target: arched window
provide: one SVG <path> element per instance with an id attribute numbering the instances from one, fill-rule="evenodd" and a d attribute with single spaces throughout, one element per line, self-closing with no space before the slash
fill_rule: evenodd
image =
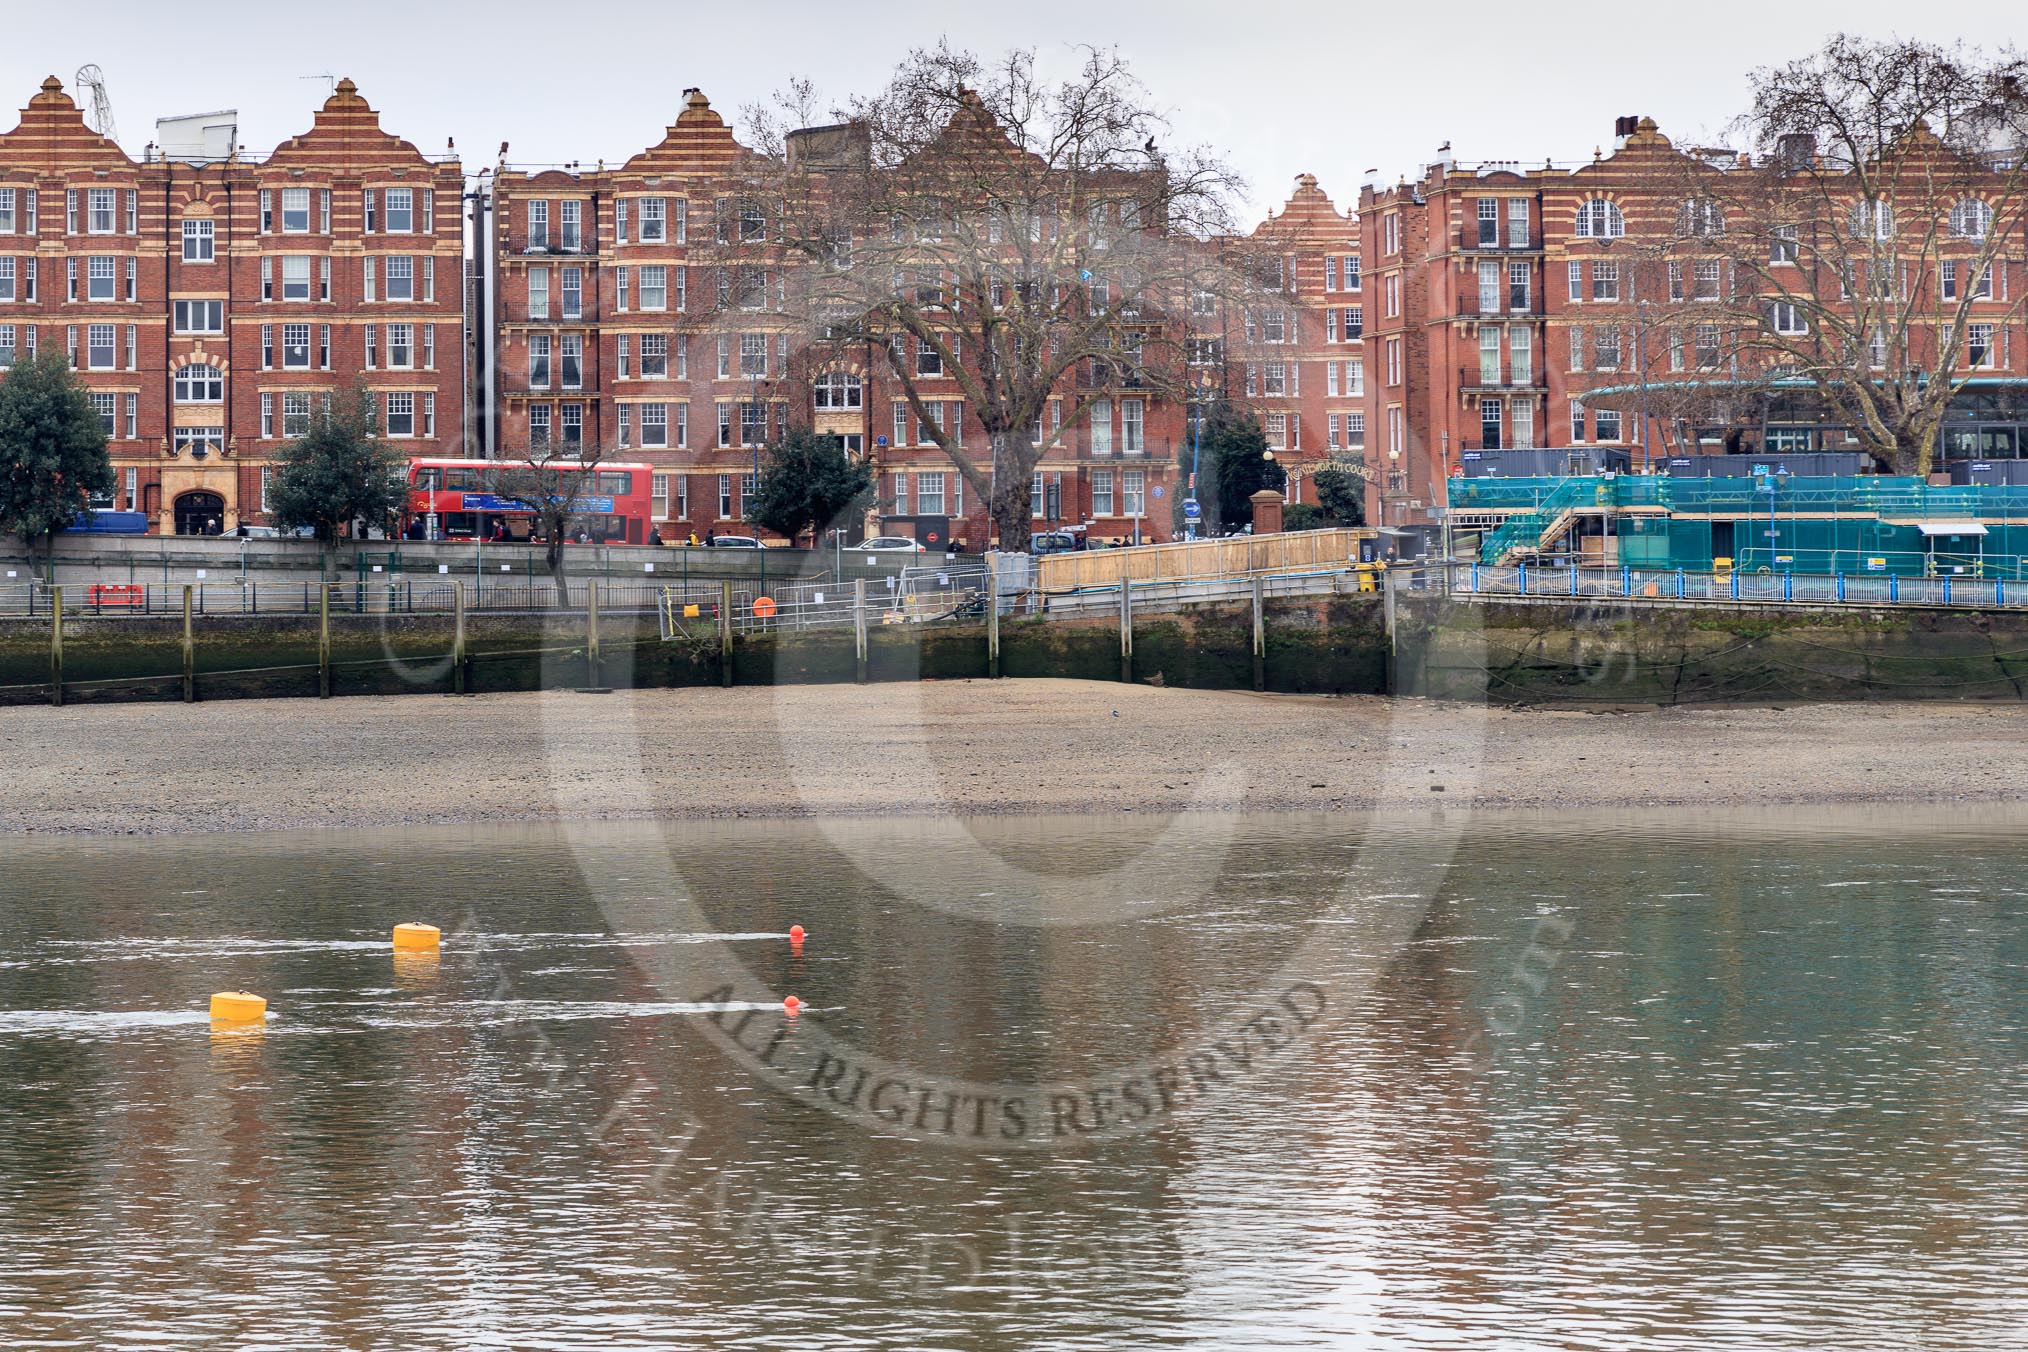
<path id="1" fill-rule="evenodd" d="M 1851 217 L 1851 234 L 1856 239 L 1888 240 L 1894 236 L 1894 212 L 1891 203 L 1875 199 L 1867 199 L 1855 203 Z"/>
<path id="2" fill-rule="evenodd" d="M 1684 202 L 1679 212 L 1678 233 L 1685 236 L 1707 237 L 1719 235 L 1724 232 L 1724 215 L 1719 203 L 1710 198 L 1692 198 Z"/>
<path id="3" fill-rule="evenodd" d="M 1604 198 L 1591 198 L 1579 207 L 1576 220 L 1576 236 L 1584 238 L 1609 239 L 1622 237 L 1625 232 L 1624 218 L 1616 204 Z"/>
<path id="4" fill-rule="evenodd" d="M 855 410 L 862 407 L 862 381 L 855 375 L 844 372 L 831 372 L 817 378 L 815 382 L 815 407 L 819 410 Z"/>
<path id="5" fill-rule="evenodd" d="M 1953 235 L 1966 239 L 1983 240 L 1989 234 L 1992 223 L 1992 210 L 1989 204 L 1978 198 L 1966 198 L 1953 205 L 1950 217 L 1950 228 Z"/>
<path id="6" fill-rule="evenodd" d="M 194 364 L 177 369 L 174 380 L 174 400 L 179 403 L 223 403 L 223 373 L 213 365 Z"/>

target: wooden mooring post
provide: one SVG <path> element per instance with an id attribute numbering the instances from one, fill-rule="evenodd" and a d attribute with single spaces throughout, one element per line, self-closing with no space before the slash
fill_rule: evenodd
<path id="1" fill-rule="evenodd" d="M 1253 690 L 1265 691 L 1264 577 L 1257 574 L 1252 579 L 1251 610 L 1253 681 Z"/>
<path id="2" fill-rule="evenodd" d="M 329 698 L 331 694 L 331 667 L 330 612 L 331 584 L 326 583 L 319 586 L 318 690 L 319 698 Z"/>
<path id="3" fill-rule="evenodd" d="M 453 692 L 461 695 L 469 693 L 466 666 L 466 601 L 464 585 L 461 579 L 454 583 L 454 628 L 452 658 Z"/>
<path id="4" fill-rule="evenodd" d="M 51 588 L 52 602 L 51 618 L 52 628 L 50 651 L 51 704 L 61 707 L 63 701 L 63 590 L 61 586 Z"/>
<path id="5" fill-rule="evenodd" d="M 997 555 L 989 553 L 986 557 L 987 565 L 987 581 L 986 585 L 987 613 L 986 623 L 988 654 L 988 677 L 998 679 L 1001 673 L 1000 620 L 1000 593 L 997 562 Z"/>
<path id="6" fill-rule="evenodd" d="M 719 615 L 721 686 L 732 687 L 734 679 L 733 583 L 728 580 L 722 582 Z"/>
<path id="7" fill-rule="evenodd" d="M 853 579 L 853 619 L 855 643 L 856 682 L 863 684 L 868 680 L 868 640 L 866 616 L 866 601 L 865 578 Z"/>
<path id="8" fill-rule="evenodd" d="M 184 584 L 182 599 L 182 650 L 183 696 L 184 702 L 195 702 L 193 604 L 193 585 Z"/>
<path id="9" fill-rule="evenodd" d="M 1124 570 L 1120 582 L 1119 617 L 1120 664 L 1120 680 L 1127 683 L 1133 681 L 1133 636 L 1132 619 L 1131 578 Z"/>

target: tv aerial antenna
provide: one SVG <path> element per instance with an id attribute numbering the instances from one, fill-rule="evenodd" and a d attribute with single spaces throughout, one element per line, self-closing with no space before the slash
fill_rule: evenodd
<path id="1" fill-rule="evenodd" d="M 90 106 L 86 117 L 87 125 L 94 131 L 110 140 L 118 139 L 113 113 L 102 70 L 97 64 L 85 64 L 76 73 L 73 85 L 81 91 L 89 91 Z"/>

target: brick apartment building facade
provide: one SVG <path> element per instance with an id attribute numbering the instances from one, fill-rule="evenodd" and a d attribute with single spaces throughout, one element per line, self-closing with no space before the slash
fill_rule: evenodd
<path id="1" fill-rule="evenodd" d="M 762 442 L 803 421 L 873 458 L 880 496 L 866 530 L 912 532 L 917 522 L 948 516 L 955 539 L 988 539 L 985 506 L 922 429 L 881 354 L 815 344 L 807 298 L 750 188 L 758 165 L 698 90 L 660 141 L 615 169 L 498 170 L 492 187 L 485 267 L 471 268 L 464 249 L 462 168 L 388 134 L 351 81 L 340 81 L 308 131 L 259 158 L 230 145 L 201 154 L 151 146 L 138 162 L 88 127 L 74 100 L 51 78 L 0 140 L 0 363 L 61 342 L 106 420 L 117 485 L 111 507 L 145 513 L 151 532 L 224 531 L 263 520 L 276 451 L 305 428 L 314 399 L 361 378 L 379 395 L 388 431 L 415 455 L 516 454 L 538 439 L 587 442 L 656 467 L 656 510 L 666 537 L 741 530 Z M 1192 380 L 1259 412 L 1295 502 L 1315 500 L 1310 477 L 1333 459 L 1357 459 L 1366 430 L 1358 225 L 1304 174 L 1290 200 L 1241 243 L 1275 257 L 1281 272 L 1261 306 L 1234 307 L 1198 334 L 1220 338 L 1218 366 Z M 1189 405 L 1128 385 L 1097 406 L 1089 423 L 1052 436 L 1032 483 L 1035 527 L 1082 526 L 1095 538 L 1169 538 L 1188 479 Z M 475 273 L 492 293 L 492 325 L 472 325 L 493 397 L 467 385 L 466 284 Z M 929 400 L 962 436 L 985 440 L 952 379 L 947 397 Z M 492 429 L 483 447 L 467 436 L 466 409 L 480 399 Z"/>
<path id="2" fill-rule="evenodd" d="M 0 135 L 0 366 L 52 344 L 69 352 L 107 427 L 117 486 L 112 507 L 146 513 L 155 533 L 222 531 L 262 520 L 274 452 L 307 425 L 313 400 L 360 377 L 377 393 L 388 434 L 418 454 L 456 453 L 464 443 L 462 173 L 454 157 L 431 157 L 380 129 L 378 117 L 349 80 L 340 81 L 308 131 L 258 159 L 237 152 L 177 158 L 151 147 L 140 163 L 88 127 L 74 101 L 52 77 L 28 103 L 15 130 Z"/>
<path id="3" fill-rule="evenodd" d="M 971 544 L 989 538 L 983 503 L 924 432 L 882 353 L 819 342 L 804 277 L 770 226 L 763 163 L 694 89 L 661 140 L 616 168 L 496 171 L 480 267 L 493 316 L 471 326 L 490 384 L 468 395 L 462 169 L 451 155 L 430 156 L 388 133 L 350 81 L 340 82 L 307 131 L 263 157 L 150 149 L 138 162 L 93 130 L 53 78 L 0 138 L 0 365 L 55 344 L 71 355 L 107 426 L 118 486 L 112 506 L 146 513 L 153 531 L 225 529 L 260 520 L 274 453 L 304 427 L 316 397 L 361 377 L 380 395 L 390 434 L 417 454 L 520 453 L 533 443 L 583 441 L 653 466 L 664 537 L 741 529 L 762 443 L 803 422 L 872 458 L 880 497 L 864 528 L 905 533 L 940 517 Z M 1360 469 L 1376 525 L 1426 527 L 1442 519 L 1448 479 L 1488 449 L 1620 447 L 1640 461 L 1702 448 L 1824 449 L 1829 432 L 1767 402 L 1754 428 L 1701 426 L 1647 393 L 1714 374 L 1705 306 L 1738 284 L 1686 226 L 1685 184 L 1746 162 L 1674 146 L 1650 120 L 1621 118 L 1612 149 L 1575 168 L 1436 162 L 1415 182 L 1362 190 L 1357 212 L 1343 212 L 1307 173 L 1282 207 L 1235 245 L 1273 265 L 1247 298 L 1190 315 L 1192 388 L 1233 398 L 1260 415 L 1294 502 L 1314 502 L 1314 473 L 1334 461 Z M 1095 538 L 1168 538 L 1189 485 L 1190 403 L 1126 382 L 1060 435 L 1054 405 L 1033 487 L 1034 526 L 1084 525 Z M 2016 239 L 1972 298 L 1970 351 L 1992 425 L 1952 428 L 1949 454 L 2017 456 L 2028 444 L 2028 336 L 2018 320 L 2028 261 Z M 983 447 L 981 426 L 953 381 L 924 395 L 946 427 Z M 466 407 L 480 397 L 492 430 L 481 447 L 467 438 Z"/>
<path id="4" fill-rule="evenodd" d="M 1778 454 L 1849 446 L 1804 395 L 1770 396 L 1746 411 L 1683 407 L 1700 389 L 1765 376 L 1776 357 L 1740 328 L 1743 311 L 1772 302 L 1727 248 L 1797 249 L 1793 241 L 1728 242 L 1721 249 L 1723 190 L 1699 190 L 1751 165 L 1733 152 L 1679 149 L 1647 118 L 1621 118 L 1612 150 L 1579 167 L 1523 171 L 1510 162 L 1461 167 L 1447 158 L 1430 165 L 1419 181 L 1361 192 L 1360 214 L 1368 277 L 1370 519 L 1384 525 L 1431 525 L 1446 505 L 1446 483 L 1470 458 L 1491 449 L 1564 448 L 1625 450 L 1637 471 L 1668 456 L 1729 449 Z M 1919 204 L 1949 229 L 1905 228 L 1886 249 L 1918 303 L 1910 346 L 1914 361 L 1934 352 L 1960 287 L 1984 286 L 1968 296 L 1969 374 L 1985 389 L 1984 424 L 1956 424 L 1946 434 L 1943 456 L 2013 456 L 2028 442 L 2028 407 L 2019 397 L 2028 375 L 2028 333 L 2020 332 L 2020 289 L 2028 284 L 2028 253 L 2017 238 L 1993 260 L 1990 278 L 1974 283 L 1960 259 L 1976 250 L 1954 216 L 1971 203 L 2013 191 L 1998 172 L 1982 183 L 1975 168 L 1959 202 L 1904 202 L 1906 215 Z M 1949 154 L 1918 130 L 1908 153 Z M 1767 309 L 1765 323 L 1794 325 L 1794 314 Z"/>
<path id="5" fill-rule="evenodd" d="M 808 329 L 790 314 L 787 267 L 747 186 L 752 157 L 700 91 L 693 90 L 662 140 L 614 169 L 498 169 L 494 178 L 491 219 L 497 455 L 515 459 L 544 444 L 595 446 L 607 457 L 654 465 L 655 513 L 665 535 L 739 530 L 760 445 L 790 423 L 790 403 L 805 394 L 790 377 Z M 858 450 L 869 440 L 863 410 L 831 407 L 828 384 L 822 427 L 849 435 Z M 735 271 L 757 285 L 720 296 L 718 281 Z M 811 389 L 806 417 L 817 413 Z"/>
<path id="6" fill-rule="evenodd" d="M 948 517 L 952 539 L 980 545 L 990 537 L 985 504 L 922 429 L 883 353 L 819 342 L 806 278 L 776 237 L 758 163 L 700 91 L 692 90 L 663 140 L 614 169 L 521 171 L 503 164 L 495 174 L 492 200 L 497 454 L 517 456 L 539 441 L 595 443 L 606 456 L 655 466 L 655 512 L 665 538 L 748 531 L 743 519 L 763 443 L 791 425 L 809 425 L 872 459 L 879 498 L 865 531 L 909 533 Z M 1033 527 L 1084 526 L 1094 539 L 1171 537 L 1189 423 L 1185 402 L 1125 387 L 1096 407 L 1089 423 L 1051 437 L 1032 483 Z M 921 380 L 924 400 L 963 444 L 984 448 L 987 438 L 954 378 Z M 1313 374 L 1317 452 L 1325 419 L 1321 367 Z M 1043 432 L 1061 425 L 1063 399 L 1057 399 Z M 1338 225 L 1327 233 L 1342 249 L 1346 227 L 1324 201 Z"/>
<path id="7" fill-rule="evenodd" d="M 1362 248 L 1370 260 L 1368 286 L 1373 296 L 1366 339 L 1374 360 L 1366 397 L 1370 458 L 1369 519 L 1378 525 L 1403 526 L 1434 522 L 1444 504 L 1444 485 L 1465 452 L 1486 446 L 1536 446 L 1546 419 L 1540 355 L 1543 347 L 1543 238 L 1539 189 L 1529 178 L 1502 164 L 1462 173 L 1446 161 L 1437 163 L 1420 183 L 1361 194 Z"/>
<path id="8" fill-rule="evenodd" d="M 1287 203 L 1253 231 L 1248 242 L 1250 255 L 1272 267 L 1273 275 L 1265 280 L 1280 293 L 1278 299 L 1243 308 L 1237 333 L 1226 333 L 1234 368 L 1231 393 L 1260 419 L 1268 444 L 1287 474 L 1285 494 L 1290 503 L 1314 503 L 1314 472 L 1336 464 L 1363 473 L 1366 438 L 1366 295 L 1359 222 L 1356 214 L 1340 212 L 1312 174 L 1303 173 Z"/>

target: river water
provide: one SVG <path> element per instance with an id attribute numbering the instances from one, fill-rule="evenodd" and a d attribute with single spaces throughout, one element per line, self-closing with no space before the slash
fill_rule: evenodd
<path id="1" fill-rule="evenodd" d="M 1986 1348 L 2028 1346 L 2028 1226 L 2023 1225 L 2028 844 L 2016 814 L 1895 811 L 1364 820 L 1317 816 L 472 828 L 139 840 L 8 839 L 0 873 L 0 1346 L 29 1347 L 516 1348 Z M 263 1027 L 212 1026 L 206 997 L 236 987 L 270 998 Z M 441 956 L 396 959 L 388 927 L 415 918 L 444 928 Z"/>

